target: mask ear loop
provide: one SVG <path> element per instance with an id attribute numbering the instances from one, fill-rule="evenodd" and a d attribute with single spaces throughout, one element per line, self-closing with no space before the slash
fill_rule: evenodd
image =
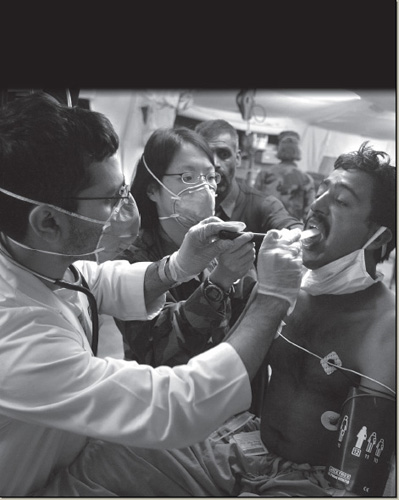
<path id="1" fill-rule="evenodd" d="M 172 195 L 172 199 L 178 200 L 180 197 L 174 193 L 161 182 L 149 168 L 145 160 L 145 158 L 143 154 L 142 156 L 143 164 L 150 175 L 167 191 Z"/>
<path id="2" fill-rule="evenodd" d="M 9 191 L 3 188 L 0 188 L 0 192 L 2 192 L 7 195 L 19 200 L 33 204 L 39 206 L 47 206 L 52 208 L 62 213 L 90 222 L 103 225 L 105 221 L 100 221 L 83 215 L 72 212 L 56 206 L 49 203 L 41 202 L 36 201 Z"/>
<path id="3" fill-rule="evenodd" d="M 384 226 L 380 226 L 380 227 L 372 237 L 363 245 L 362 249 L 366 249 L 368 245 L 378 238 L 378 237 L 388 228 Z M 387 248 L 387 244 L 384 244 L 381 248 L 381 258 L 383 258 L 385 256 Z"/>

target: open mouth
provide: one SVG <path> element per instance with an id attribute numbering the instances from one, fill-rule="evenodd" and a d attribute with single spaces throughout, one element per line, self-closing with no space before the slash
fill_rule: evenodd
<path id="1" fill-rule="evenodd" d="M 320 227 L 316 223 L 310 222 L 307 226 L 306 230 L 302 232 L 301 238 L 302 246 L 307 249 L 312 247 L 319 243 L 324 237 Z"/>

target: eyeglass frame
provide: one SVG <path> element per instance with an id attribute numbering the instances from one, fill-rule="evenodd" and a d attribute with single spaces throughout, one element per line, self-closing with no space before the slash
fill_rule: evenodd
<path id="1" fill-rule="evenodd" d="M 213 181 L 208 181 L 208 176 L 214 176 L 215 178 L 214 183 L 219 184 L 221 180 L 221 176 L 218 172 L 205 174 L 199 174 L 196 178 L 195 182 L 190 183 L 185 181 L 184 180 L 182 176 L 186 174 L 195 175 L 190 172 L 182 172 L 184 173 L 163 174 L 163 176 L 161 177 L 168 176 L 180 176 L 181 181 L 185 184 L 188 185 L 195 185 L 202 178 L 204 178 L 210 185 Z M 219 178 L 219 180 L 215 179 Z"/>
<path id="2" fill-rule="evenodd" d="M 116 196 L 96 197 L 64 197 L 63 199 L 84 200 L 109 200 L 107 199 L 113 200 L 113 199 L 117 200 L 121 200 L 130 198 L 131 194 L 130 193 L 130 186 L 127 184 L 123 184 L 119 190 L 120 196 Z"/>

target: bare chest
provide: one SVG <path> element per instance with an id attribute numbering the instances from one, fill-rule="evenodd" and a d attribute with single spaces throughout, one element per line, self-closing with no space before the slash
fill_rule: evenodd
<path id="1" fill-rule="evenodd" d="M 352 372 L 357 372 L 364 363 L 362 345 L 369 335 L 374 335 L 372 324 L 372 316 L 367 309 L 353 310 L 346 309 L 345 304 L 339 307 L 335 304 L 324 303 L 323 307 L 313 308 L 301 308 L 289 318 L 280 335 L 274 342 L 271 348 L 269 359 L 272 370 L 283 373 L 295 383 L 303 387 L 303 383 L 315 390 L 324 391 L 341 391 L 346 384 L 352 385 L 358 381 L 358 376 Z"/>

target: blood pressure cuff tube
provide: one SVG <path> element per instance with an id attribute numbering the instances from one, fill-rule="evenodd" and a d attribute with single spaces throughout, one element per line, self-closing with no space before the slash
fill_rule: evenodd
<path id="1" fill-rule="evenodd" d="M 395 429 L 396 423 L 396 399 L 387 394 L 363 392 L 356 387 L 352 387 L 342 408 L 338 425 L 336 441 L 325 470 L 325 477 L 332 487 L 343 490 L 362 496 L 382 496 L 390 470 L 390 464 L 396 441 Z"/>

